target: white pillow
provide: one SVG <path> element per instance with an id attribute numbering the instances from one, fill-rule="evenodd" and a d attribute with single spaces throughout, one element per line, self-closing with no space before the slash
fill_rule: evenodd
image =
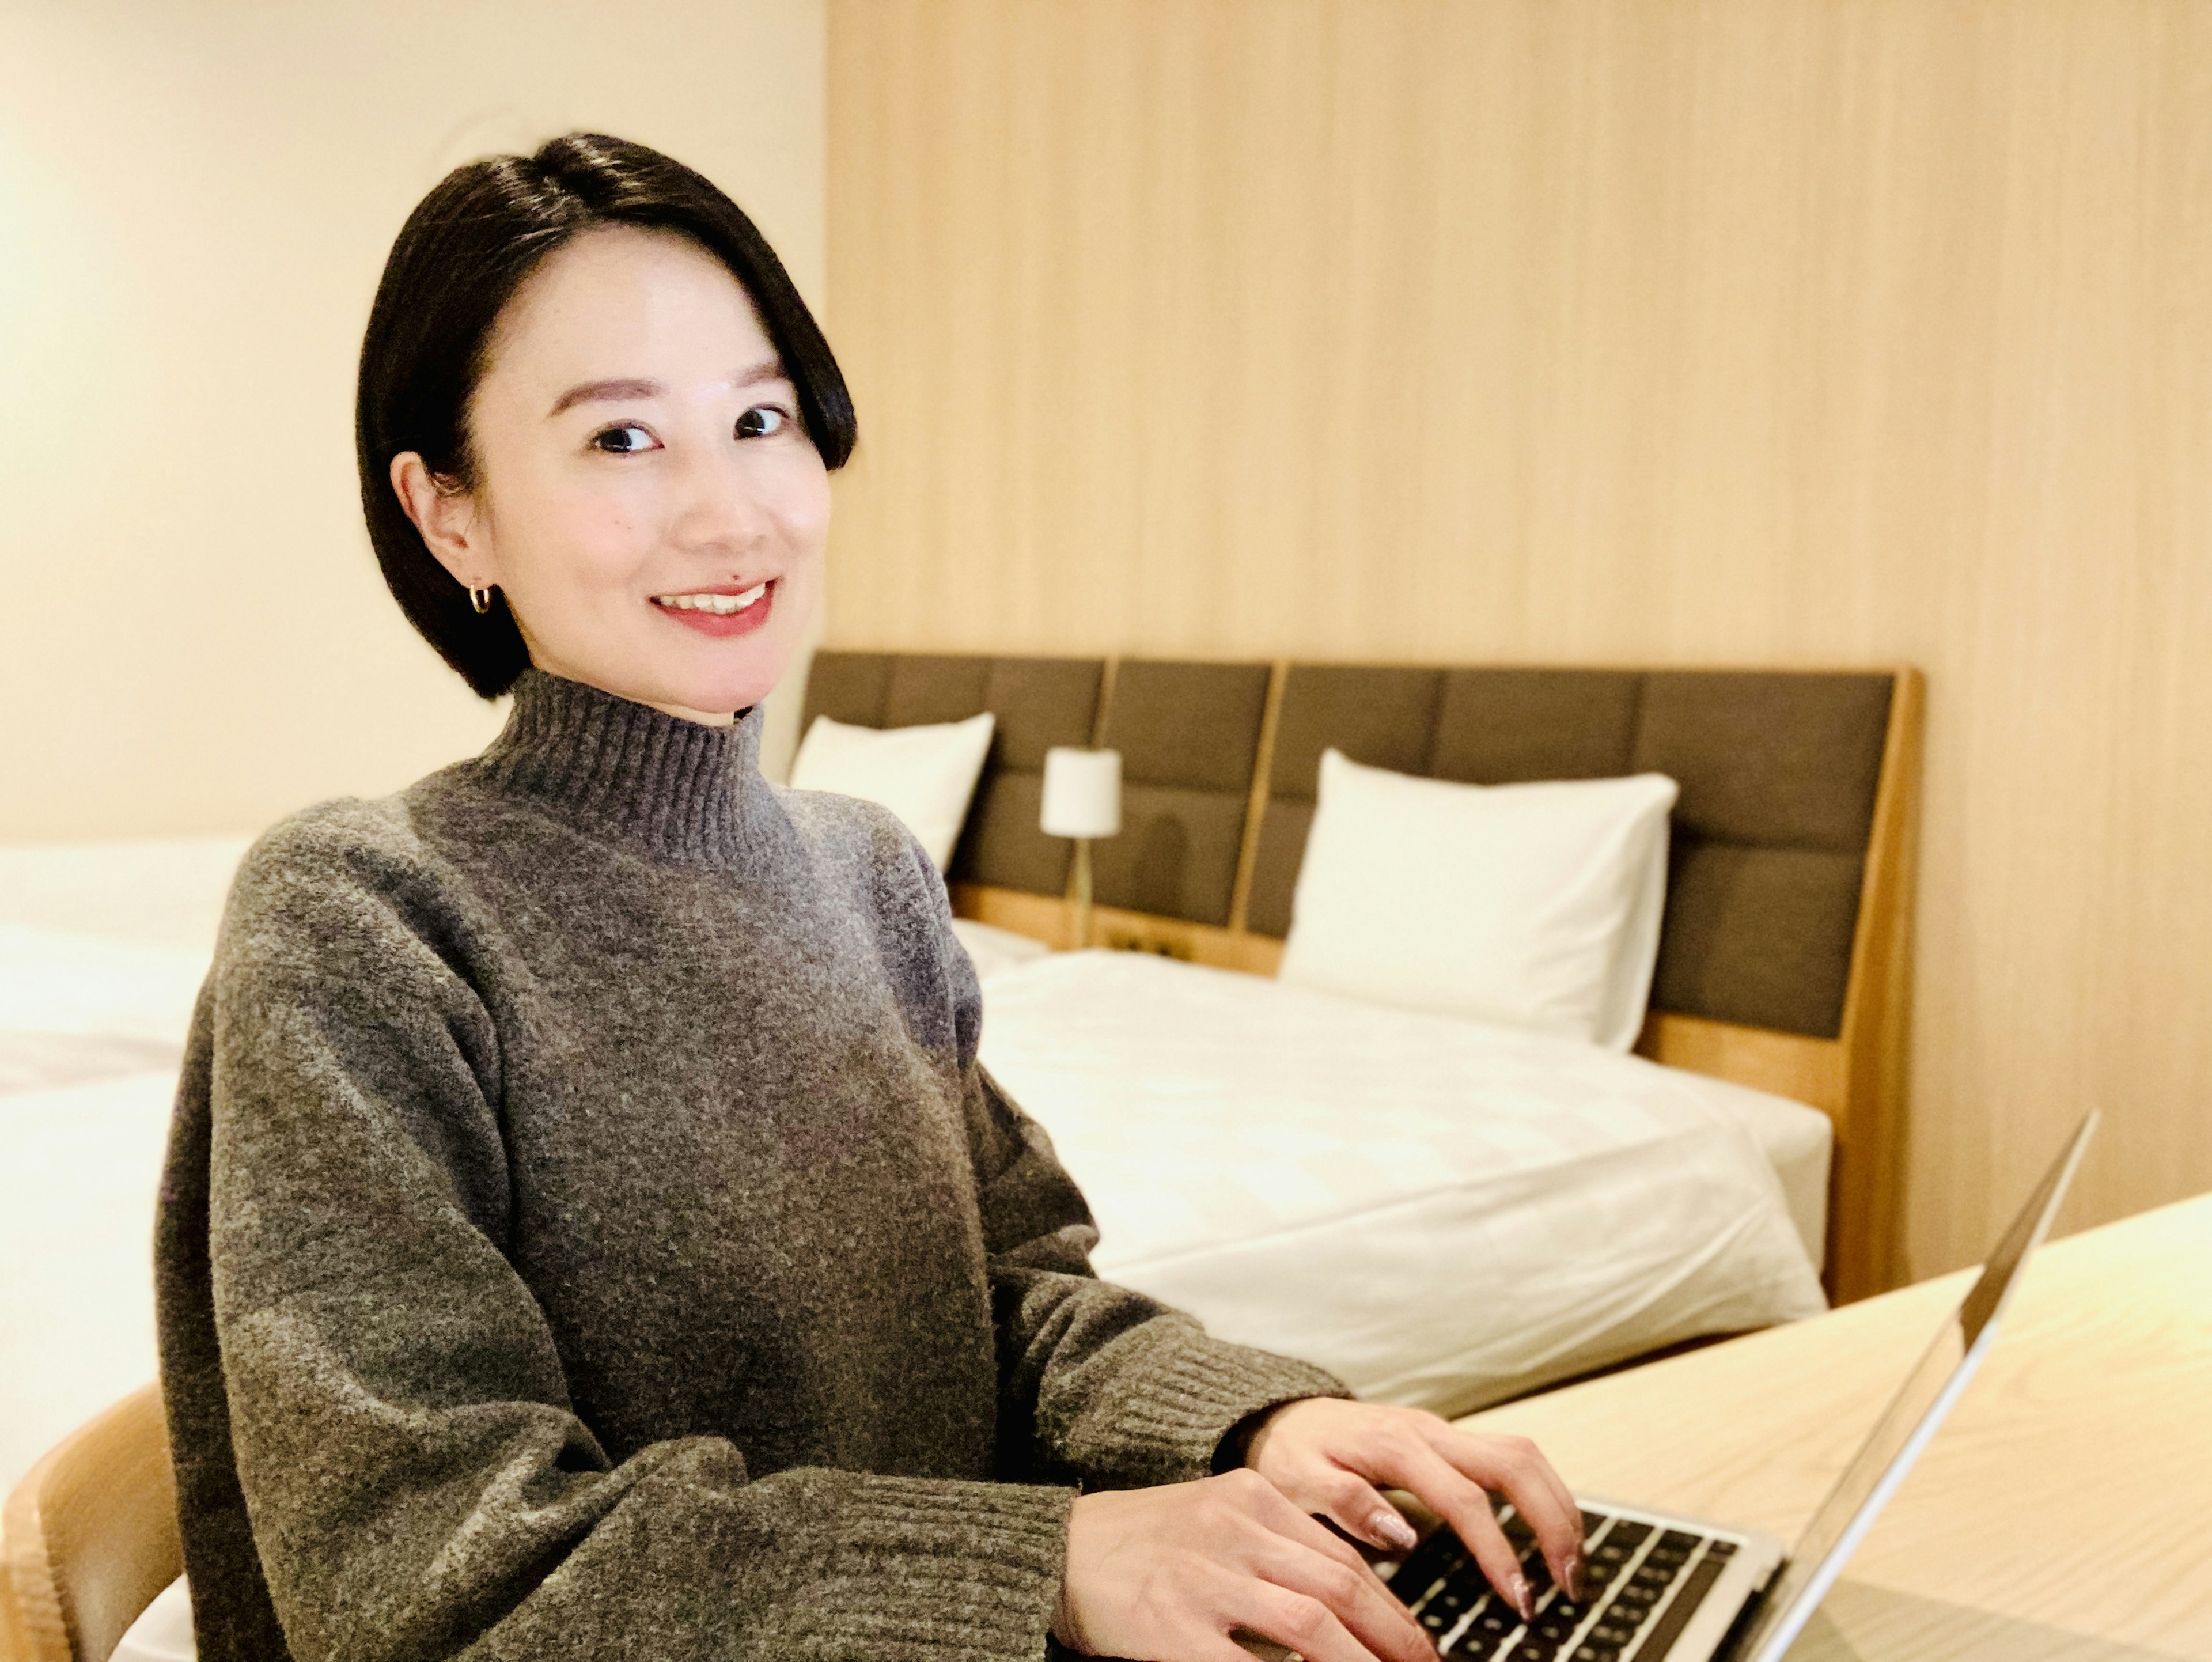
<path id="1" fill-rule="evenodd" d="M 846 724 L 819 715 L 807 732 L 794 759 L 789 782 L 793 788 L 834 792 L 875 801 L 890 809 L 915 833 L 941 872 L 948 863 L 968 811 L 993 735 L 994 718 L 988 712 L 961 721 L 879 729 Z"/>
<path id="2" fill-rule="evenodd" d="M 1295 892 L 1293 918 L 1279 973 L 1282 979 L 1399 1008 L 1461 1015 L 1628 1050 L 1641 1029 L 1656 957 L 1665 894 L 1668 813 L 1679 790 L 1666 776 L 1482 787 L 1419 778 L 1357 764 L 1332 749 L 1322 757 L 1318 802 Z"/>

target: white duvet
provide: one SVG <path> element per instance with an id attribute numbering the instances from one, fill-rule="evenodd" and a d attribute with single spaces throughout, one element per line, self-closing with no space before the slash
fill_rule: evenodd
<path id="1" fill-rule="evenodd" d="M 995 1077 L 1046 1128 L 1098 1218 L 1098 1272 L 1192 1312 L 1219 1336 L 1303 1357 L 1331 1369 L 1364 1396 L 1456 1412 L 1679 1340 L 1810 1316 L 1825 1308 L 1816 1275 L 1762 1140 L 1784 1123 L 1826 1157 L 1826 1121 L 1814 1111 L 1575 1042 L 1376 1007 L 1255 977 L 1133 953 L 1061 954 L 988 977 L 981 1055 Z"/>

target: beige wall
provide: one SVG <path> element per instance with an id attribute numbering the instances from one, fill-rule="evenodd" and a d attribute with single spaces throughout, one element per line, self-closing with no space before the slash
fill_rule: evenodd
<path id="1" fill-rule="evenodd" d="M 2197 0 L 831 0 L 829 284 L 836 338 L 860 396 L 864 447 L 842 487 L 832 570 L 832 638 L 850 645 L 1598 663 L 1920 664 L 1931 684 L 1911 1137 L 1911 1263 L 1923 1273 L 1972 1258 L 2085 1105 L 2110 1112 L 2074 1216 L 2102 1219 L 2212 1185 L 2212 10 Z"/>
<path id="2" fill-rule="evenodd" d="M 498 721 L 407 628 L 383 587 L 361 527 L 350 440 L 354 357 L 386 250 L 412 203 L 455 162 L 592 125 L 661 146 L 714 177 L 758 220 L 811 299 L 823 292 L 824 20 L 822 0 L 694 0 L 618 9 L 572 0 L 380 0 L 374 5 L 0 0 L 0 841 L 254 828 L 319 797 L 386 791 L 482 745 Z"/>

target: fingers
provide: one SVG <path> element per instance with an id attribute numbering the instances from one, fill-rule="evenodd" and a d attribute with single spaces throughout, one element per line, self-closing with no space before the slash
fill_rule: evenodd
<path id="1" fill-rule="evenodd" d="M 1407 1490 L 1445 1519 L 1469 1550 L 1488 1582 L 1527 1618 L 1533 1615 L 1534 1592 L 1520 1568 L 1518 1555 L 1497 1523 L 1487 1495 L 1476 1482 L 1449 1463 L 1420 1435 L 1389 1440 L 1376 1449 L 1372 1475 Z"/>
<path id="2" fill-rule="evenodd" d="M 1376 1482 L 1407 1488 L 1452 1525 L 1497 1589 L 1518 1606 L 1532 1602 L 1515 1554 L 1497 1525 L 1485 1488 L 1499 1491 L 1513 1502 L 1534 1535 L 1554 1580 L 1578 1598 L 1582 1588 L 1582 1514 L 1570 1490 L 1533 1444 L 1524 1438 L 1462 1432 L 1426 1411 L 1324 1399 L 1293 1403 L 1266 1421 L 1249 1445 L 1248 1459 L 1303 1509 L 1324 1513 L 1353 1537 L 1390 1550 L 1410 1550 L 1410 1532 L 1375 1489 Z"/>
<path id="3" fill-rule="evenodd" d="M 1357 1639 L 1326 1602 L 1309 1593 L 1263 1580 L 1253 1580 L 1240 1588 L 1238 1626 L 1290 1648 L 1309 1662 L 1433 1662 L 1437 1653 L 1423 1638 L 1413 1650 L 1399 1647 L 1371 1650 Z"/>
<path id="4" fill-rule="evenodd" d="M 1260 1565 L 1261 1574 L 1269 1583 L 1317 1601 L 1366 1649 L 1386 1662 L 1434 1662 L 1435 1647 L 1407 1610 L 1363 1563 L 1352 1568 L 1314 1551 L 1301 1543 L 1285 1539 Z M 1297 1640 L 1286 1638 L 1280 1641 L 1304 1652 Z"/>
<path id="5" fill-rule="evenodd" d="M 1582 1598 L 1583 1534 L 1580 1508 L 1565 1483 L 1532 1441 L 1516 1436 L 1473 1436 L 1437 1420 L 1428 1435 L 1432 1446 L 1458 1471 L 1491 1488 L 1499 1489 L 1510 1500 L 1533 1531 L 1554 1580 L 1577 1599 Z"/>
<path id="6" fill-rule="evenodd" d="M 1227 1635 L 1202 1629 L 1180 1636 L 1174 1653 L 1179 1662 L 1254 1662 L 1254 1653 Z"/>
<path id="7" fill-rule="evenodd" d="M 1395 1598 L 1357 1551 L 1283 1496 L 1262 1478 L 1249 1491 L 1253 1522 L 1261 1533 L 1253 1543 L 1260 1573 L 1275 1584 L 1319 1600 L 1362 1643 L 1389 1662 L 1433 1662 L 1435 1647 L 1401 1602 Z M 1294 1640 L 1279 1641 L 1302 1651 Z"/>
<path id="8" fill-rule="evenodd" d="M 1291 1501 L 1272 1483 L 1256 1474 L 1239 1473 L 1218 1481 L 1237 1483 L 1239 1507 L 1267 1531 L 1304 1546 L 1359 1574 L 1379 1588 L 1383 1585 L 1353 1547 L 1323 1526 L 1303 1508 Z"/>
<path id="9" fill-rule="evenodd" d="M 1262 1476 L 1247 1471 L 1146 1490 L 1103 1491 L 1077 1496 L 1070 1510 L 1060 1611 L 1053 1626 L 1060 1641 L 1109 1655 L 1231 1661 L 1231 1635 L 1240 1629 L 1291 1648 L 1311 1662 L 1436 1662 L 1434 1647 L 1351 1544 L 1293 1504 Z"/>
<path id="10" fill-rule="evenodd" d="M 1367 1480 L 1348 1469 L 1338 1468 L 1314 1485 L 1315 1493 L 1308 1498 L 1319 1501 L 1321 1511 L 1347 1533 L 1382 1551 L 1402 1555 L 1418 1545 L 1418 1535 L 1401 1513 Z"/>

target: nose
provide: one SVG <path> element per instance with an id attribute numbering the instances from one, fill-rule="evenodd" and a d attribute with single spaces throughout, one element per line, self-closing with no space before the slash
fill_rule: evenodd
<path id="1" fill-rule="evenodd" d="M 733 445 L 696 446 L 690 447 L 678 473 L 676 496 L 669 523 L 670 541 L 684 551 L 738 564 L 757 553 L 770 540 L 774 520 L 761 496 L 760 482 Z"/>

